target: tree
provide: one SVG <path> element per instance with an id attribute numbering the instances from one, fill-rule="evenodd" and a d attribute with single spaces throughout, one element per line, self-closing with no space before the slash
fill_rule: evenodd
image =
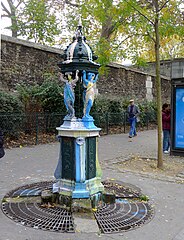
<path id="1" fill-rule="evenodd" d="M 152 5 L 150 0 L 148 1 L 134 1 L 126 0 L 122 1 L 104 0 L 90 0 L 84 1 L 80 0 L 77 9 L 73 7 L 72 12 L 68 11 L 69 15 L 67 15 L 67 21 L 70 31 L 75 29 L 77 24 L 76 18 L 81 15 L 86 36 L 90 44 L 98 54 L 99 58 L 102 63 L 114 60 L 121 60 L 122 56 L 131 58 L 135 64 L 144 51 L 144 53 L 149 52 L 149 56 L 147 53 L 147 61 L 153 60 L 153 43 L 148 42 L 145 36 L 143 40 L 142 32 L 137 32 L 132 26 L 136 21 L 138 25 L 140 17 L 137 11 L 131 6 L 139 4 L 145 10 L 147 6 L 151 10 Z M 180 1 L 169 0 L 166 5 L 163 6 L 161 17 L 162 17 L 162 27 L 165 32 L 165 41 L 160 41 L 160 51 L 164 52 L 167 40 L 173 35 L 173 29 L 167 26 L 180 22 L 181 25 L 183 18 L 181 8 L 179 8 Z M 182 57 L 184 53 L 171 46 L 173 56 L 175 50 L 178 50 L 177 57 Z M 177 45 L 181 46 L 183 39 L 179 37 Z M 142 21 L 138 26 L 145 25 Z M 165 1 L 159 1 L 160 6 Z M 152 59 L 148 59 L 150 55 Z M 167 43 L 167 50 L 169 46 Z M 175 33 L 177 35 L 176 30 Z M 149 38 L 148 34 L 147 38 Z"/>
<path id="2" fill-rule="evenodd" d="M 11 19 L 11 26 L 9 27 L 12 31 L 12 37 L 16 37 L 20 36 L 25 37 L 28 39 L 33 39 L 37 43 L 46 44 L 51 45 L 55 43 L 55 38 L 60 32 L 60 25 L 58 22 L 56 15 L 56 10 L 53 6 L 51 9 L 52 0 L 16 0 L 18 1 L 12 0 L 7 0 L 7 7 L 1 2 L 3 13 L 2 17 L 6 17 Z"/>
<path id="3" fill-rule="evenodd" d="M 39 43 L 44 44 L 48 43 L 50 44 L 55 42 L 55 36 L 59 34 L 60 32 L 58 25 L 58 23 L 54 14 L 50 13 L 49 8 L 45 0 L 28 0 L 22 12 L 21 16 L 18 20 L 19 34 L 28 38 L 26 39 L 34 39 L 35 43 Z"/>
<path id="4" fill-rule="evenodd" d="M 158 168 L 162 168 L 163 166 L 163 162 L 162 153 L 163 149 L 162 142 L 162 109 L 161 90 L 161 86 L 160 67 L 160 54 L 159 50 L 160 46 L 159 24 L 159 12 L 161 8 L 159 10 L 159 7 L 158 0 L 153 1 L 153 2 L 155 9 L 155 18 L 153 23 L 154 25 L 155 35 L 155 39 L 152 40 L 155 42 L 155 48 L 156 66 L 156 80 L 157 98 L 157 114 L 158 132 L 157 130 L 158 136 L 158 150 L 157 154 L 158 154 L 157 158 L 158 158 L 157 166 Z"/>
<path id="5" fill-rule="evenodd" d="M 184 43 L 182 37 L 177 35 L 178 34 L 174 34 L 173 36 L 168 37 L 164 37 L 160 39 L 160 56 L 161 60 L 166 60 L 170 59 L 179 58 L 183 56 L 184 50 Z M 152 62 L 155 61 L 154 47 L 154 43 L 152 42 L 146 47 L 145 51 L 142 52 L 140 56 L 140 60 L 142 58 L 145 62 L 152 61 Z"/>
<path id="6" fill-rule="evenodd" d="M 128 53 L 132 55 L 135 63 L 143 59 L 141 55 L 142 51 L 145 51 L 152 46 L 154 50 L 153 58 L 156 62 L 156 78 L 157 100 L 158 139 L 158 162 L 157 166 L 162 169 L 163 165 L 162 152 L 162 124 L 161 105 L 162 105 L 161 96 L 160 61 L 160 43 L 164 44 L 164 39 L 170 39 L 175 35 L 179 36 L 183 36 L 184 31 L 183 24 L 183 17 L 179 5 L 182 1 L 168 0 L 126 0 L 122 1 L 104 0 L 87 0 L 81 6 L 81 13 L 86 22 L 91 26 L 92 23 L 100 29 L 100 35 L 97 27 L 91 27 L 92 31 L 90 34 L 96 31 L 99 38 L 99 42 L 97 45 L 97 49 L 100 54 L 100 63 L 105 64 L 111 59 L 116 46 L 117 46 L 117 53 L 119 50 L 122 42 L 126 41 Z M 125 36 L 122 41 L 119 37 L 123 35 Z"/>
<path id="7" fill-rule="evenodd" d="M 18 15 L 17 11 L 19 7 L 24 1 L 22 0 L 16 0 L 18 1 L 12 0 L 7 0 L 7 2 L 8 6 L 7 6 L 1 1 L 2 10 L 3 14 L 1 16 L 2 18 L 6 17 L 4 18 L 9 18 L 11 21 L 11 26 L 7 28 L 10 28 L 12 32 L 12 37 L 17 37 L 18 33 L 17 35 L 18 28 L 17 21 Z M 16 3 L 17 1 L 17 5 Z"/>
<path id="8" fill-rule="evenodd" d="M 182 35 L 183 33 L 183 27 L 180 19 L 181 15 L 179 10 L 177 1 L 167 0 L 163 0 L 157 1 L 159 0 L 140 1 L 134 0 L 128 2 L 131 6 L 138 14 L 136 21 L 131 21 L 131 26 L 136 33 L 141 31 L 142 37 L 142 41 L 148 43 L 154 43 L 155 56 L 156 68 L 156 79 L 157 101 L 157 107 L 158 139 L 158 145 L 157 168 L 163 168 L 162 147 L 162 110 L 161 89 L 160 66 L 160 39 L 164 39 L 166 37 L 170 37 L 175 34 Z"/>
<path id="9" fill-rule="evenodd" d="M 82 24 L 84 28 L 84 32 L 87 38 L 89 45 L 93 48 L 95 52 L 99 57 L 99 62 L 103 65 L 105 65 L 111 61 L 114 61 L 119 55 L 126 57 L 126 52 L 121 47 L 122 43 L 131 37 L 127 30 L 128 30 L 127 25 L 131 18 L 131 12 L 134 11 L 125 1 L 116 1 L 117 3 L 116 5 L 114 0 L 81 0 L 77 2 L 81 5 L 77 9 L 70 6 L 71 11 L 66 7 L 68 11 L 67 20 L 67 24 L 70 28 L 69 31 L 76 29 L 78 22 L 79 16 L 82 16 Z"/>

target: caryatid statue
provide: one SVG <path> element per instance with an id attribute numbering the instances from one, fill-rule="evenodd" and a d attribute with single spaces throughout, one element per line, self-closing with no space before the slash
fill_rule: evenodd
<path id="1" fill-rule="evenodd" d="M 86 72 L 87 71 L 83 70 L 82 79 L 84 89 L 83 94 L 83 98 L 84 106 L 83 111 L 84 117 L 88 118 L 92 118 L 89 114 L 94 101 L 96 87 L 96 83 L 98 78 L 98 73 L 95 77 L 95 74 L 90 72 L 87 74 L 87 78 L 86 76 Z"/>
<path id="2" fill-rule="evenodd" d="M 68 118 L 73 119 L 71 118 L 75 117 L 75 111 L 74 107 L 75 97 L 74 89 L 79 78 L 78 75 L 79 70 L 76 70 L 76 72 L 75 79 L 72 79 L 72 72 L 65 73 L 65 77 L 66 76 L 65 78 L 61 72 L 60 79 L 61 81 L 65 82 L 64 93 L 64 101 L 67 111 L 68 115 L 67 113 L 66 118 Z"/>

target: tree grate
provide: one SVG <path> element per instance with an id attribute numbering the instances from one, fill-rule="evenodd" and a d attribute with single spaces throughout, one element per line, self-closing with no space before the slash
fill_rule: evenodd
<path id="1" fill-rule="evenodd" d="M 74 220 L 72 211 L 62 207 L 61 205 L 55 204 L 41 204 L 41 192 L 47 189 L 51 190 L 54 181 L 50 181 L 48 182 L 40 182 L 26 185 L 12 190 L 5 195 L 2 202 L 2 210 L 5 215 L 14 221 L 25 226 L 43 230 L 58 232 L 62 233 L 65 232 L 75 232 L 76 228 L 76 225 Z M 103 205 L 97 208 L 97 210 L 94 214 L 100 230 L 103 233 L 115 233 L 134 229 L 143 225 L 151 220 L 153 216 L 153 208 L 146 202 L 141 201 L 140 198 L 141 193 L 140 189 L 132 185 L 120 182 L 108 181 L 102 182 L 106 191 L 115 194 L 116 199 L 115 203 L 111 204 L 103 203 Z"/>
<path id="2" fill-rule="evenodd" d="M 102 233 L 112 233 L 126 231 L 140 226 L 144 224 L 150 220 L 153 216 L 153 211 L 150 206 L 146 203 L 142 202 L 135 202 L 124 201 L 120 202 L 116 202 L 115 204 L 106 204 L 95 212 L 95 217 Z"/>
<path id="3" fill-rule="evenodd" d="M 115 194 L 116 198 L 139 198 L 141 194 L 141 190 L 133 185 L 122 182 L 118 181 L 120 182 L 107 180 L 105 181 L 103 181 L 102 184 L 103 184 L 106 191 L 110 192 Z"/>
<path id="4" fill-rule="evenodd" d="M 39 182 L 26 185 L 22 186 L 19 187 L 15 189 L 8 192 L 4 197 L 5 198 L 23 197 L 27 196 L 28 197 L 35 196 L 39 196 L 41 195 L 41 191 L 44 190 L 48 189 L 52 189 L 52 184 L 53 186 L 54 181 L 45 181 L 43 182 Z"/>
<path id="5" fill-rule="evenodd" d="M 27 203 L 23 202 L 17 203 L 13 203 L 9 202 L 11 203 L 2 203 L 2 211 L 11 219 L 25 226 L 34 228 L 35 229 L 39 229 L 52 231 L 61 232 L 74 232 L 74 223 L 73 218 L 71 212 L 68 211 L 59 207 L 49 208 L 43 208 L 40 203 Z"/>

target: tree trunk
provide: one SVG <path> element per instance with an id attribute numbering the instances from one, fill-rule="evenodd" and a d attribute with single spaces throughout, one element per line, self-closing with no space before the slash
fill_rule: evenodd
<path id="1" fill-rule="evenodd" d="M 110 41 L 110 38 L 112 34 L 114 31 L 114 26 L 112 22 L 112 18 L 110 17 L 108 17 L 104 23 L 102 25 L 101 38 L 105 38 L 106 40 Z"/>
<path id="2" fill-rule="evenodd" d="M 11 25 L 12 37 L 18 38 L 17 37 L 18 34 L 17 33 L 17 23 L 16 19 L 11 19 Z"/>
<path id="3" fill-rule="evenodd" d="M 11 11 L 11 25 L 12 37 L 18 38 L 17 37 L 17 26 L 16 11 L 15 6 L 13 6 L 13 3 L 10 7 Z"/>
<path id="4" fill-rule="evenodd" d="M 158 4 L 158 0 L 155 0 L 156 17 L 155 20 L 155 34 L 156 38 L 155 45 L 156 66 L 156 81 L 157 99 L 157 114 L 158 132 L 157 130 L 158 136 L 158 144 L 157 167 L 159 168 L 163 168 L 163 159 L 162 136 L 162 106 L 161 91 L 161 87 L 160 68 L 160 55 L 159 50 L 160 46 L 159 31 L 159 13 Z"/>

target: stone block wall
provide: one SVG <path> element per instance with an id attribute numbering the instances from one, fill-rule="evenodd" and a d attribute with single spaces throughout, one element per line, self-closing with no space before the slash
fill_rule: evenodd
<path id="1" fill-rule="evenodd" d="M 57 63 L 61 61 L 60 55 L 64 52 L 62 50 L 36 44 L 26 41 L 2 35 L 1 38 L 1 68 L 0 89 L 8 91 L 14 91 L 17 84 L 24 83 L 31 85 L 35 83 L 41 84 L 45 78 L 45 74 L 51 74 L 57 77 L 59 72 L 59 69 Z M 101 76 L 97 82 L 97 86 L 99 94 L 106 95 L 119 98 L 119 97 L 128 99 L 133 98 L 140 102 L 147 100 L 155 100 L 156 94 L 155 76 L 138 70 L 123 66 L 119 64 L 112 63 L 108 65 L 109 69 L 109 73 L 108 76 Z M 162 77 L 162 95 L 163 101 L 170 101 L 170 79 L 166 77 Z"/>
<path id="2" fill-rule="evenodd" d="M 1 35 L 1 71 L 0 88 L 5 90 L 9 90 L 11 91 L 15 89 L 17 84 L 24 83 L 28 84 L 41 83 L 44 81 L 44 74 L 54 74 L 58 75 L 59 69 L 56 64 L 61 60 L 59 55 L 64 51 L 57 49 L 53 48 L 32 43 L 27 41 L 21 40 L 7 36 Z"/>
<path id="3" fill-rule="evenodd" d="M 123 68 L 115 64 L 111 65 L 109 65 L 110 69 L 109 74 L 106 78 L 106 76 L 102 76 L 98 84 L 99 93 L 108 95 L 113 96 L 117 96 L 127 98 L 131 98 L 133 97 L 137 99 L 145 99 L 146 95 L 145 87 L 146 75 L 136 73 L 125 68 Z"/>
<path id="4" fill-rule="evenodd" d="M 114 64 L 109 64 L 109 72 L 108 76 L 101 76 L 100 81 L 98 81 L 98 90 L 99 94 L 106 95 L 114 97 L 119 97 L 127 99 L 134 98 L 136 99 L 136 101 L 142 102 L 146 100 L 151 101 L 156 99 L 156 80 L 154 75 L 149 75 L 141 71 L 123 66 L 122 65 L 113 63 Z M 166 102 L 170 102 L 171 86 L 170 79 L 166 77 L 161 77 L 162 91 L 162 100 Z"/>

